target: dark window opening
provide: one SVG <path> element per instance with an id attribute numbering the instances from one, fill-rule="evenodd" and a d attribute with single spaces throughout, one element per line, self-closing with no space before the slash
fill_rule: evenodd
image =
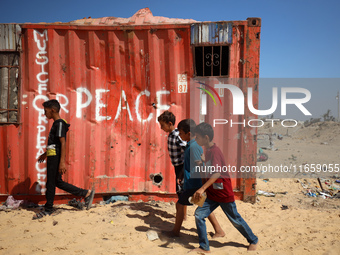
<path id="1" fill-rule="evenodd" d="M 199 46 L 195 48 L 195 70 L 196 76 L 229 76 L 229 46 Z"/>
<path id="2" fill-rule="evenodd" d="M 19 78 L 19 58 L 20 56 L 18 52 L 0 52 L 0 124 L 5 123 L 18 123 L 18 100 Z"/>

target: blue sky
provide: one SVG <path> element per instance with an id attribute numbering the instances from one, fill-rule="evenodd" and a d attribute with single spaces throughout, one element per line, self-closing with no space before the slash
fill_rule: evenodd
<path id="1" fill-rule="evenodd" d="M 60 0 L 56 1 L 36 0 L 29 1 L 25 0 L 9 1 L 2 0 L 1 7 L 0 23 L 22 23 L 55 22 L 59 21 L 66 22 L 90 16 L 94 18 L 113 16 L 114 17 L 130 17 L 141 8 L 149 7 L 154 16 L 163 16 L 173 18 L 187 18 L 199 21 L 245 20 L 249 17 L 262 17 L 260 67 L 260 77 L 265 78 L 340 78 L 340 0 L 258 0 L 254 1 L 246 0 L 231 1 L 223 0 L 202 1 L 174 0 L 169 1 L 161 0 L 127 0 L 123 1 L 105 0 L 90 1 L 86 0 Z M 340 84 L 333 87 L 334 93 L 340 88 Z M 336 116 L 336 99 L 332 111 Z"/>
<path id="2" fill-rule="evenodd" d="M 29 1 L 25 0 L 17 0 L 14 5 L 12 1 L 1 1 L 1 8 L 0 23 L 51 22 L 66 22 L 87 17 L 97 18 L 110 16 L 127 18 L 131 16 L 141 8 L 149 7 L 154 16 L 163 16 L 173 18 L 189 18 L 201 21 L 244 20 L 248 17 L 262 17 L 260 68 L 260 77 L 281 78 L 315 78 L 340 78 L 340 18 L 339 14 L 340 8 L 340 0 L 259 0 L 253 1 L 247 0 L 229 1 L 225 0 L 213 1 L 203 1 L 173 0 L 169 1 L 157 0 L 127 0 L 123 1 L 103 0 L 92 1 L 86 0 L 60 0 L 56 1 L 36 0 Z"/>

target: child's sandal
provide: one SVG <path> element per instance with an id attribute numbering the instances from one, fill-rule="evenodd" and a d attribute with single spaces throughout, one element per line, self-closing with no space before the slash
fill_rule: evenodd
<path id="1" fill-rule="evenodd" d="M 90 208 L 91 208 L 95 193 L 94 189 L 93 191 L 92 189 L 91 192 L 89 196 L 84 198 L 85 202 L 85 206 L 88 211 Z"/>
<path id="2" fill-rule="evenodd" d="M 52 214 L 52 212 L 44 211 L 40 211 L 42 212 L 37 213 L 33 216 L 32 220 L 40 219 L 44 217 Z"/>

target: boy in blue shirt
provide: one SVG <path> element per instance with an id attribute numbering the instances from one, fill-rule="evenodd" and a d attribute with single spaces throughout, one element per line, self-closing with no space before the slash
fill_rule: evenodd
<path id="1" fill-rule="evenodd" d="M 179 199 L 176 204 L 176 218 L 175 225 L 171 233 L 174 236 L 179 236 L 180 231 L 183 221 L 185 213 L 184 212 L 184 207 L 187 205 L 193 205 L 187 200 L 202 186 L 202 182 L 200 177 L 194 178 L 192 176 L 195 171 L 196 162 L 201 160 L 201 156 L 203 152 L 202 147 L 198 145 L 194 138 L 196 137 L 194 131 L 196 127 L 195 121 L 191 119 L 186 119 L 181 121 L 178 125 L 179 134 L 182 140 L 188 142 L 184 154 L 184 179 L 183 192 L 179 195 Z M 214 237 L 223 237 L 225 234 L 219 224 L 214 214 L 210 214 L 208 218 L 213 226 L 215 231 Z"/>

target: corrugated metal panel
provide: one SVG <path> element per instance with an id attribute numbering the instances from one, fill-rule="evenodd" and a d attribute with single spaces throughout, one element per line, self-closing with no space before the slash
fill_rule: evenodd
<path id="1" fill-rule="evenodd" d="M 231 44 L 232 42 L 232 23 L 230 22 L 220 22 L 212 23 L 208 22 L 210 23 L 201 23 L 193 24 L 191 27 L 191 44 L 197 45 L 206 44 Z"/>
<path id="2" fill-rule="evenodd" d="M 175 180 L 174 171 L 167 152 L 166 135 L 160 128 L 155 118 L 166 109 L 172 110 L 179 120 L 188 116 L 188 93 L 177 93 L 178 74 L 192 75 L 192 68 L 189 27 L 185 30 L 181 29 L 137 30 L 125 31 L 115 30 L 111 31 L 83 30 L 25 29 L 24 36 L 22 87 L 22 100 L 25 104 L 21 112 L 23 124 L 14 136 L 18 138 L 17 147 L 9 143 L 3 148 L 2 159 L 7 162 L 8 147 L 12 148 L 11 161 L 17 161 L 20 155 L 24 157 L 26 162 L 22 169 L 32 182 L 39 181 L 44 192 L 46 176 L 46 165 L 36 163 L 36 157 L 44 151 L 51 121 L 47 124 L 42 111 L 42 102 L 49 98 L 57 98 L 63 106 L 60 114 L 71 124 L 67 140 L 67 158 L 69 170 L 65 177 L 66 180 L 79 186 L 89 188 L 94 185 L 98 193 L 113 192 L 175 192 Z M 164 179 L 161 186 L 153 185 L 149 175 L 161 173 Z M 16 174 L 19 168 L 12 169 L 12 164 L 2 166 L 10 173 Z M 12 193 L 12 189 L 5 185 L 0 188 L 2 194 Z M 23 178 L 13 177 L 13 182 L 18 184 Z M 159 108 L 154 110 L 153 103 Z"/>
<path id="3" fill-rule="evenodd" d="M 202 116 L 199 110 L 201 107 L 201 97 L 202 91 L 195 88 L 201 84 L 196 82 L 195 86 L 191 86 L 191 116 L 199 116 L 200 121 L 204 121 L 213 125 L 214 119 L 223 119 L 228 120 L 228 125 L 218 125 L 214 128 L 215 136 L 214 141 L 221 149 L 228 165 L 235 166 L 237 170 L 242 166 L 249 166 L 256 165 L 256 154 L 257 146 L 255 138 L 257 132 L 256 128 L 237 124 L 231 126 L 229 122 L 238 123 L 258 118 L 246 108 L 244 115 L 233 115 L 233 99 L 231 93 L 224 90 L 223 96 L 221 96 L 222 106 L 217 102 L 216 106 L 212 100 L 207 100 L 207 115 Z M 243 94 L 246 95 L 248 86 L 253 89 L 253 98 L 254 106 L 257 110 L 258 102 L 258 87 L 259 61 L 260 39 L 260 28 L 261 20 L 257 18 L 250 18 L 246 22 L 242 21 L 232 22 L 229 32 L 232 38 L 228 39 L 231 42 L 235 42 L 230 45 L 230 69 L 228 77 L 196 77 L 195 80 L 209 85 L 213 88 L 215 84 L 233 84 L 242 90 Z M 232 175 L 232 182 L 236 197 L 245 201 L 255 202 L 256 178 L 255 173 L 241 174 L 240 173 Z M 202 43 L 202 40 L 198 41 L 195 38 L 191 33 L 191 43 L 196 45 Z M 199 27 L 205 27 L 198 24 L 192 26 L 191 32 L 197 32 Z M 206 29 L 210 26 L 205 26 L 206 32 L 211 30 Z M 256 25 L 247 26 L 248 23 Z M 241 42 L 239 38 L 244 38 Z"/>
<path id="4" fill-rule="evenodd" d="M 15 24 L 0 24 L 0 51 L 3 50 L 14 50 L 19 51 L 21 48 L 21 42 L 20 38 L 21 28 L 19 25 Z"/>

